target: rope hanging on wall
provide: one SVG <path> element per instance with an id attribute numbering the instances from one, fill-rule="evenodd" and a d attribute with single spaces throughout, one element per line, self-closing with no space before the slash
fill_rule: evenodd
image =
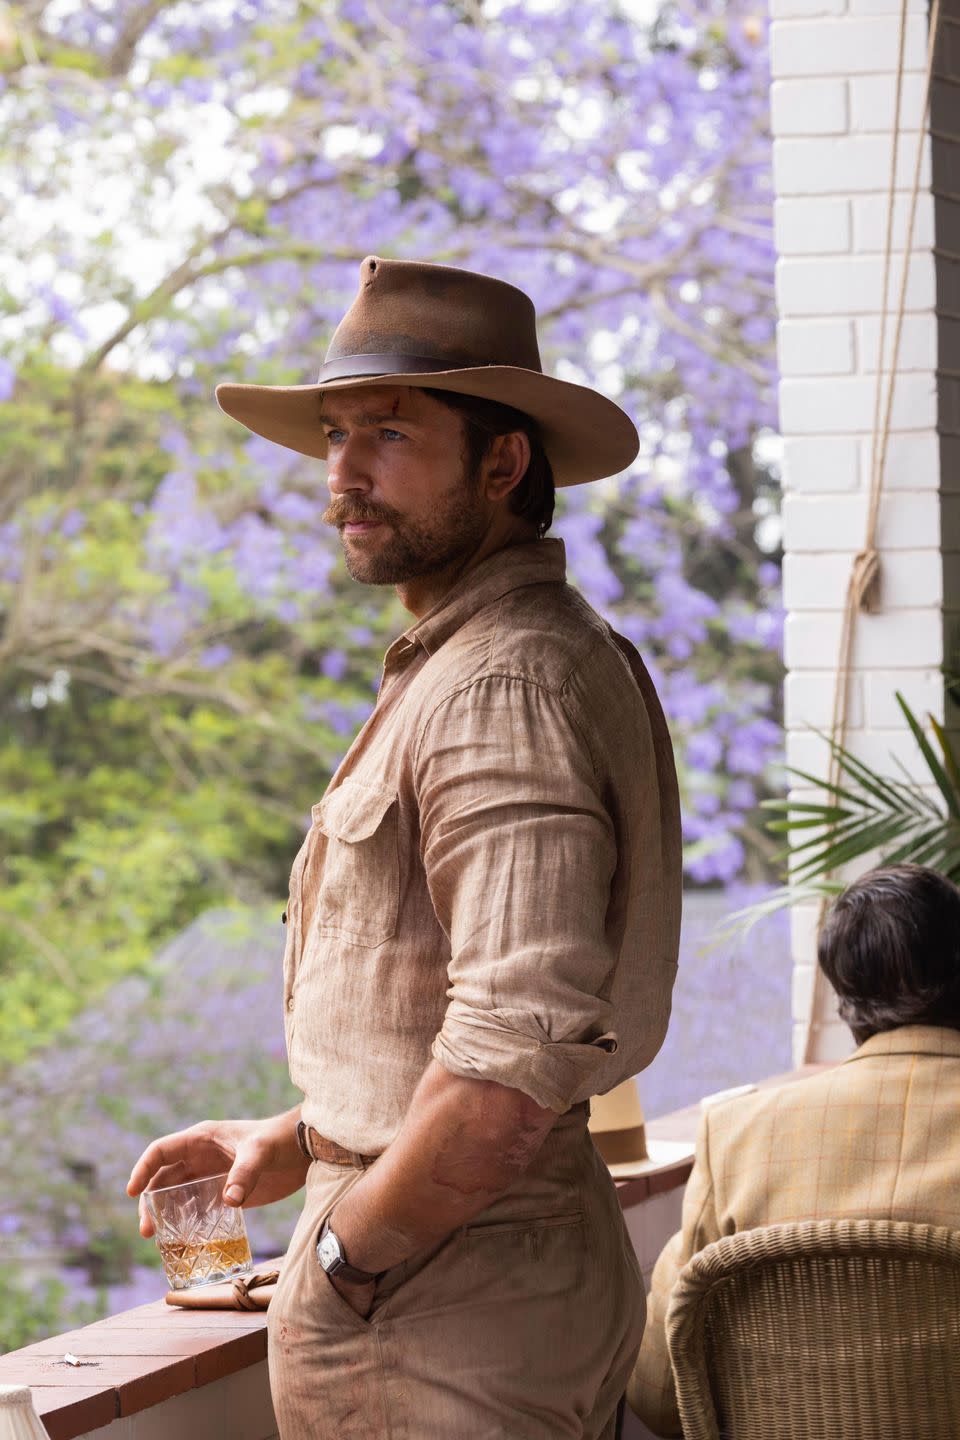
<path id="1" fill-rule="evenodd" d="M 940 0 L 931 0 L 922 113 L 906 225 L 903 258 L 890 363 L 884 368 L 892 259 L 896 185 L 901 129 L 901 109 L 908 10 L 909 0 L 901 0 L 898 54 L 882 280 L 882 299 L 879 328 L 867 522 L 864 545 L 853 560 L 843 613 L 830 736 L 836 746 L 844 746 L 848 731 L 851 666 L 858 619 L 861 612 L 874 613 L 879 609 L 881 565 L 876 539 L 887 457 L 898 360 L 904 316 L 924 150 L 927 136 L 934 60 L 940 17 Z M 816 1028 L 826 998 L 827 984 L 819 968 L 815 963 L 813 993 L 802 1045 L 802 1063 L 812 1061 Z M 831 752 L 829 771 L 830 784 L 838 784 L 841 770 L 835 753 Z M 817 929 L 821 927 L 827 907 L 825 898 L 820 904 Z"/>

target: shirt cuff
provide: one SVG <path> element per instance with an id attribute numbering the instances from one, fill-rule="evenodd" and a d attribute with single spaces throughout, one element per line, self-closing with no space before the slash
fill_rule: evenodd
<path id="1" fill-rule="evenodd" d="M 476 1011 L 455 1001 L 449 1006 L 443 1026 L 433 1043 L 432 1056 L 452 1074 L 495 1082 L 522 1092 L 543 1108 L 562 1113 L 606 1087 L 602 1076 L 610 1057 L 619 1047 L 613 1031 L 585 1040 L 552 1040 L 535 1016 L 528 1012 L 515 1010 Z"/>

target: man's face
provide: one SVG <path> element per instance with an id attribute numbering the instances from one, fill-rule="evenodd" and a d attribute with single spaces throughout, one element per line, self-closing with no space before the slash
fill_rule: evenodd
<path id="1" fill-rule="evenodd" d="M 475 478 L 466 473 L 461 416 L 420 390 L 388 386 L 372 388 L 349 388 L 324 394 L 322 421 L 328 445 L 328 479 L 331 501 L 322 519 L 338 528 L 349 574 L 358 581 L 376 584 L 399 584 L 440 572 L 465 560 L 478 549 L 489 525 L 491 510 Z"/>

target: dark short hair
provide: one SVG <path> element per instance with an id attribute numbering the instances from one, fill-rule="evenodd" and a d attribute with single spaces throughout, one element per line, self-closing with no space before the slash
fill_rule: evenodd
<path id="1" fill-rule="evenodd" d="M 533 418 L 506 404 L 450 391 L 431 388 L 423 392 L 463 416 L 467 466 L 470 474 L 475 474 L 497 436 L 519 431 L 526 435 L 530 444 L 531 455 L 526 472 L 509 496 L 509 510 L 535 526 L 538 537 L 542 538 L 552 523 L 555 503 L 555 485 L 552 467 L 544 447 L 538 424 Z"/>
<path id="2" fill-rule="evenodd" d="M 912 1024 L 942 1025 L 960 1029 L 960 890 L 948 879 L 928 867 L 906 864 L 873 869 L 849 886 L 831 906 L 817 942 L 819 964 L 839 997 L 839 1016 L 849 1025 L 858 1044 L 878 1032 Z"/>

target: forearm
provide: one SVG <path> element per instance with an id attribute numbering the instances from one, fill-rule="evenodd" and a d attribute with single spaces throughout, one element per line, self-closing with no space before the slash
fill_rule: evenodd
<path id="1" fill-rule="evenodd" d="M 521 1092 L 492 1082 L 458 1077 L 431 1060 L 412 1099 L 401 1130 L 387 1151 L 337 1205 L 335 1227 L 351 1265 L 373 1272 L 385 1270 L 437 1242 L 489 1206 L 522 1176 L 558 1115 L 541 1107 Z"/>
<path id="2" fill-rule="evenodd" d="M 306 1169 L 309 1163 L 303 1155 L 297 1139 L 297 1126 L 301 1119 L 302 1105 L 298 1104 L 287 1111 L 264 1119 L 261 1123 L 265 1137 L 270 1147 L 272 1159 L 280 1166 L 284 1168 L 302 1163 Z"/>

